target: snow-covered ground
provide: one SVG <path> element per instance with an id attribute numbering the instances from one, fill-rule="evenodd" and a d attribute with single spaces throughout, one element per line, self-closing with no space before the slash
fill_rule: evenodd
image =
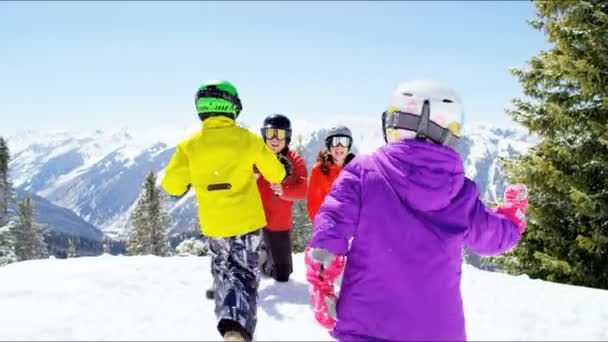
<path id="1" fill-rule="evenodd" d="M 0 340 L 218 340 L 213 312 L 213 302 L 204 298 L 204 291 L 211 284 L 208 257 L 175 257 L 163 258 L 151 256 L 133 257 L 103 255 L 99 257 L 91 257 L 62 260 L 54 259 L 16 263 L 0 268 Z M 608 340 L 608 291 L 570 286 L 482 271 L 465 265 L 463 271 L 463 289 L 469 340 Z M 295 271 L 292 280 L 286 284 L 279 284 L 266 278 L 262 281 L 259 297 L 257 340 L 330 340 L 329 335 L 316 324 L 309 308 L 302 256 L 294 255 Z"/>

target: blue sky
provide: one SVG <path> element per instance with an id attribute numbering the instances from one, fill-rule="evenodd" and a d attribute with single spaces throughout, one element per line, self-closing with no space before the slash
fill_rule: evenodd
<path id="1" fill-rule="evenodd" d="M 513 66 L 523 66 L 530 57 L 549 47 L 542 33 L 532 29 L 525 21 L 535 16 L 531 1 L 401 2 L 122 2 L 45 2 L 0 2 L 0 134 L 13 134 L 24 129 L 101 129 L 118 126 L 153 127 L 165 124 L 190 124 L 198 120 L 193 105 L 194 93 L 199 84 L 208 79 L 228 79 L 238 87 L 244 106 L 242 120 L 259 123 L 267 113 L 282 112 L 296 119 L 316 121 L 334 116 L 379 117 L 398 82 L 429 77 L 447 83 L 458 90 L 463 98 L 468 121 L 493 122 L 500 125 L 513 124 L 503 110 L 510 105 L 510 99 L 521 94 L 521 86 L 507 70 Z"/>

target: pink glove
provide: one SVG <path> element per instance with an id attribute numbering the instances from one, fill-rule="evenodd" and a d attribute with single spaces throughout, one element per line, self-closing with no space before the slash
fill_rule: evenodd
<path id="1" fill-rule="evenodd" d="M 504 203 L 495 208 L 496 212 L 505 216 L 518 226 L 520 233 L 524 232 L 526 228 L 525 216 L 528 205 L 528 194 L 526 185 L 522 184 L 517 184 L 508 186 L 504 194 Z"/>
<path id="2" fill-rule="evenodd" d="M 317 322 L 327 329 L 331 329 L 335 326 L 336 320 L 336 305 L 337 299 L 333 290 L 334 281 L 343 271 L 345 263 L 345 257 L 341 256 L 336 256 L 323 249 L 307 247 L 305 251 L 306 274 L 307 280 L 311 286 L 310 300 Z"/>

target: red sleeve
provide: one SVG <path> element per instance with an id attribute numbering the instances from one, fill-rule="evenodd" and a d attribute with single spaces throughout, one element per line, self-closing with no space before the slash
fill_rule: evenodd
<path id="1" fill-rule="evenodd" d="M 281 196 L 282 199 L 292 201 L 304 199 L 306 195 L 307 185 L 307 178 L 308 172 L 304 161 L 301 157 L 294 153 L 290 157 L 293 169 L 293 173 L 286 181 L 283 187 L 283 196 Z"/>
<path id="2" fill-rule="evenodd" d="M 313 222 L 314 218 L 320 207 L 324 196 L 321 188 L 321 184 L 323 175 L 318 164 L 315 164 L 312 169 L 308 187 L 307 196 L 307 207 L 310 221 Z"/>

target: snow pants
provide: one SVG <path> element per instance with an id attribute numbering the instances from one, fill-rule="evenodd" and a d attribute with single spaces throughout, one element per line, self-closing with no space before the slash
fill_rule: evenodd
<path id="1" fill-rule="evenodd" d="M 272 231 L 264 228 L 263 233 L 263 241 L 260 264 L 261 271 L 266 275 L 273 278 L 279 282 L 287 282 L 293 270 L 292 252 L 291 231 Z"/>
<path id="2" fill-rule="evenodd" d="M 259 282 L 258 257 L 261 241 L 262 229 L 247 234 L 224 238 L 209 238 L 209 249 L 211 256 L 211 269 L 214 285 L 215 313 L 218 319 L 218 330 L 223 337 L 225 331 L 235 330 L 240 332 L 247 340 L 251 341 L 254 334 L 257 322 L 257 294 Z"/>

